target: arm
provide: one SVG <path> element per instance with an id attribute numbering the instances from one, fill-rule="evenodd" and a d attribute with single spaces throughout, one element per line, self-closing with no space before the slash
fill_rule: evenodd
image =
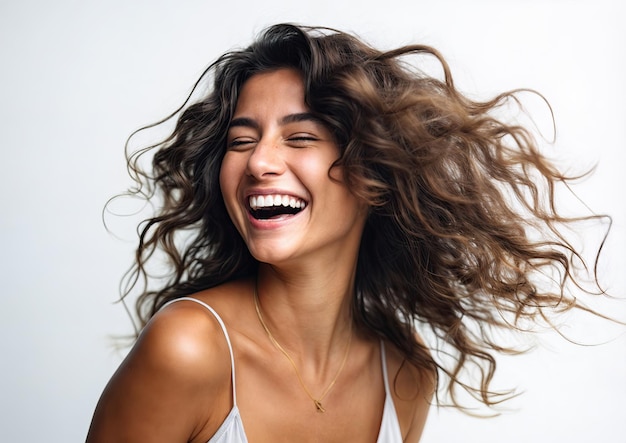
<path id="1" fill-rule="evenodd" d="M 188 442 L 198 438 L 208 440 L 228 413 L 232 404 L 230 393 L 230 363 L 228 349 L 221 330 L 215 321 L 202 308 L 192 303 L 178 302 L 159 312 L 147 325 L 137 342 L 106 387 L 96 408 L 87 438 L 87 443 L 108 442 Z"/>

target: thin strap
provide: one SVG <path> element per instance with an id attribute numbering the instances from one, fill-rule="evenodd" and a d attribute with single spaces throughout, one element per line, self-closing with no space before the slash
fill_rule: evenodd
<path id="1" fill-rule="evenodd" d="M 386 395 L 388 395 L 390 391 L 389 392 L 388 375 L 387 368 L 386 355 L 384 343 L 381 339 L 380 345 L 381 343 L 381 361 L 384 383 L 385 391 Z"/>
<path id="2" fill-rule="evenodd" d="M 234 357 L 232 345 L 225 325 L 222 319 L 216 311 L 212 307 L 205 303 L 197 299 L 190 297 L 183 297 L 167 302 L 161 309 L 175 302 L 183 300 L 191 301 L 201 305 L 211 312 L 215 318 L 218 322 L 221 328 L 226 339 L 229 350 L 231 363 L 232 390 L 233 392 L 233 406 L 237 406 L 236 388 L 235 377 L 235 370 Z"/>

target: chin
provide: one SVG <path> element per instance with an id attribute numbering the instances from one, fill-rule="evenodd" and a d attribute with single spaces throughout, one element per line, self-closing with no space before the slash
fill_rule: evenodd
<path id="1" fill-rule="evenodd" d="M 251 254 L 258 262 L 273 265 L 279 265 L 288 262 L 294 258 L 293 251 L 284 250 L 284 248 L 263 246 L 265 247 L 256 247 L 248 248 Z"/>

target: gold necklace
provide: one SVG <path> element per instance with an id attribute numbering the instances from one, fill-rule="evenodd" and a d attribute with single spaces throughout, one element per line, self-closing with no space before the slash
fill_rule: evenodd
<path id="1" fill-rule="evenodd" d="M 277 341 L 273 336 L 264 321 L 260 308 L 256 285 L 254 291 L 254 301 L 257 315 L 262 326 L 274 346 L 286 357 L 293 367 L 300 383 L 306 393 L 313 402 L 318 412 L 322 413 L 326 411 L 321 402 L 334 386 L 346 363 L 351 343 L 352 335 L 352 330 L 349 336 L 345 354 L 341 365 L 333 379 L 318 399 L 314 397 L 304 383 L 299 371 L 292 357 L 288 353 Z"/>

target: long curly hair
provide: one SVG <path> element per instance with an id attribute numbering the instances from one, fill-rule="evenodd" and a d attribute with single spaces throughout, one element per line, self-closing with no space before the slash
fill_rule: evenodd
<path id="1" fill-rule="evenodd" d="M 549 322 L 552 315 L 581 306 L 567 288 L 602 293 L 593 269 L 561 231 L 561 226 L 601 216 L 565 217 L 556 210 L 555 186 L 579 178 L 565 176 L 542 154 L 531 131 L 519 124 L 506 123 L 495 115 L 512 102 L 516 104 L 518 91 L 507 92 L 486 101 L 471 100 L 455 87 L 448 64 L 434 48 L 415 44 L 388 51 L 376 50 L 353 35 L 330 29 L 281 24 L 267 28 L 250 47 L 226 53 L 207 68 L 182 107 L 154 126 L 176 118 L 175 128 L 164 141 L 128 155 L 129 169 L 138 186 L 130 191 L 158 204 L 159 210 L 140 225 L 135 263 L 126 275 L 122 297 L 133 291 L 139 291 L 136 307 L 142 326 L 165 302 L 256 273 L 257 264 L 226 213 L 218 179 L 226 144 L 227 131 L 243 84 L 256 73 L 283 68 L 297 69 L 304 78 L 306 106 L 332 131 L 341 153 L 335 164 L 343 169 L 348 188 L 370 208 L 360 247 L 352 307 L 355 326 L 369 335 L 392 342 L 408 362 L 435 373 L 456 406 L 459 387 L 490 407 L 503 400 L 490 386 L 496 367 L 495 353 L 515 351 L 495 340 L 497 330 L 521 329 L 541 321 Z M 409 59 L 419 54 L 435 57 L 442 69 L 441 79 L 422 73 Z M 158 288 L 151 287 L 148 265 L 161 254 L 168 260 L 168 272 Z M 429 330 L 436 343 L 423 344 L 415 338 L 415 324 Z M 479 368 L 478 380 L 466 381 L 462 375 L 469 368 Z M 140 160 L 150 152 L 152 165 L 144 168 Z M 592 290 L 585 289 L 580 271 L 592 282 Z M 206 82 L 208 90 L 192 100 Z"/>

